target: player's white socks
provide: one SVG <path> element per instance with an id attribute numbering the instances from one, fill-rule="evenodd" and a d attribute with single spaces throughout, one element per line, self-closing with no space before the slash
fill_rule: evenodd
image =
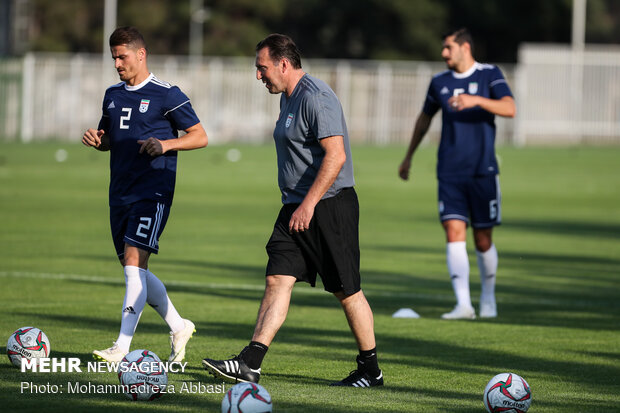
<path id="1" fill-rule="evenodd" d="M 146 274 L 139 267 L 133 266 L 125 266 L 124 269 L 126 284 L 126 291 L 123 305 L 120 334 L 116 342 L 119 347 L 125 351 L 129 351 L 130 345 L 147 298 L 147 293 Z"/>
<path id="2" fill-rule="evenodd" d="M 493 243 L 489 249 L 484 252 L 476 251 L 478 265 L 480 273 L 481 287 L 481 295 L 480 302 L 495 302 L 494 293 L 495 293 L 496 273 L 498 265 L 498 254 L 495 246 Z"/>
<path id="3" fill-rule="evenodd" d="M 185 323 L 177 311 L 169 298 L 167 291 L 162 281 L 147 269 L 148 270 L 140 270 L 145 272 L 147 285 L 147 301 L 159 314 L 169 326 L 171 331 L 175 333 L 184 329 Z"/>
<path id="4" fill-rule="evenodd" d="M 466 247 L 466 242 L 448 242 L 446 250 L 447 258 L 447 265 L 453 288 L 457 301 L 457 305 L 465 307 L 472 307 L 469 286 L 469 262 Z"/>

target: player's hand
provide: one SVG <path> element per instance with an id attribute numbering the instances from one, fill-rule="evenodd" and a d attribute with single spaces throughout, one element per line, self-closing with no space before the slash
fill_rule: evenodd
<path id="1" fill-rule="evenodd" d="M 161 141 L 153 137 L 151 137 L 146 140 L 138 140 L 137 143 L 141 145 L 139 151 L 140 155 L 145 152 L 149 155 L 154 157 L 161 155 L 165 152 Z"/>
<path id="2" fill-rule="evenodd" d="M 409 173 L 411 165 L 411 160 L 409 159 L 404 159 L 400 165 L 398 170 L 400 178 L 404 180 L 408 180 L 409 176 Z"/>
<path id="3" fill-rule="evenodd" d="M 302 232 L 309 229 L 310 222 L 313 216 L 314 212 L 314 208 L 307 207 L 302 203 L 293 213 L 289 222 L 289 233 L 298 232 Z"/>
<path id="4" fill-rule="evenodd" d="M 87 146 L 92 147 L 99 148 L 101 144 L 101 137 L 105 134 L 105 130 L 98 130 L 91 128 L 84 132 L 84 134 L 82 139 L 82 143 Z"/>
<path id="5" fill-rule="evenodd" d="M 465 94 L 460 94 L 449 98 L 448 103 L 453 110 L 459 111 L 477 106 L 478 103 L 477 96 Z"/>

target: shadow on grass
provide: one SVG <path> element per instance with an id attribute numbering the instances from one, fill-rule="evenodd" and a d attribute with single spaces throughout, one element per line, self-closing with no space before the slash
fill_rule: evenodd
<path id="1" fill-rule="evenodd" d="M 421 340 L 382 332 L 377 338 L 378 346 L 383 362 L 398 364 L 409 364 L 413 367 L 426 367 L 440 370 L 444 369 L 466 373 L 476 372 L 488 374 L 507 368 L 505 360 L 525 371 L 550 372 L 565 376 L 566 381 L 576 381 L 597 386 L 608 385 L 610 377 L 620 377 L 620 367 L 615 363 L 608 365 L 546 360 L 539 358 L 484 349 L 476 349 L 438 341 Z M 303 344 L 311 348 L 346 348 L 347 343 L 352 350 L 351 355 L 341 356 L 329 356 L 347 363 L 353 363 L 355 344 L 349 329 L 336 327 L 328 328 L 305 327 L 285 323 L 277 335 L 275 344 Z M 198 331 L 207 331 L 211 340 L 249 340 L 253 330 L 253 323 L 202 322 L 195 320 Z M 99 318 L 73 315 L 37 314 L 41 318 L 58 321 L 76 328 L 91 330 L 95 326 L 99 329 L 117 330 L 118 320 L 103 320 Z M 161 324 L 144 322 L 139 325 L 141 333 L 159 333 L 163 330 Z M 90 360 L 90 354 L 78 354 L 70 352 L 54 351 L 54 357 L 78 357 L 82 360 Z M 211 354 L 205 355 L 217 359 L 225 358 L 241 349 L 231 348 L 228 354 Z M 613 360 L 619 358 L 618 353 L 612 352 L 604 354 Z M 438 321 L 438 328 L 450 328 L 448 322 L 444 322 Z M 17 315 L 30 315 L 27 311 Z M 513 317 L 506 317 L 508 322 Z"/>
<path id="2" fill-rule="evenodd" d="M 552 373 L 563 381 L 575 383 L 581 386 L 604 389 L 617 385 L 610 381 L 609 377 L 620 377 L 620 367 L 615 363 L 604 365 L 592 363 L 549 360 L 538 357 L 486 349 L 477 349 L 439 341 L 414 339 L 393 334 L 382 333 L 378 338 L 378 346 L 386 380 L 386 387 L 378 392 L 399 393 L 437 400 L 466 400 L 473 402 L 481 397 L 477 394 L 466 394 L 456 391 L 438 391 L 421 387 L 390 384 L 390 368 L 401 368 L 443 370 L 465 375 L 480 374 L 490 377 L 496 373 L 517 365 L 526 377 Z M 330 365 L 344 377 L 348 368 L 354 365 L 355 344 L 348 330 L 284 325 L 278 336 L 275 345 L 297 345 L 301 343 L 309 349 L 318 347 L 340 349 L 349 344 L 350 352 L 308 352 L 298 359 L 302 362 L 316 360 L 324 360 L 317 365 Z M 130 410 L 147 405 L 136 405 L 124 401 L 124 395 L 76 394 L 62 396 L 51 394 L 30 394 L 27 401 L 7 400 L 7 406 L 20 407 L 22 411 L 28 411 L 28 404 L 39 406 L 44 403 L 47 411 L 60 411 L 62 407 L 74 410 L 104 411 L 103 403 L 119 411 Z M 185 407 L 217 410 L 221 397 L 213 395 L 187 394 L 170 394 L 148 406 L 149 410 L 165 410 Z M 251 324 L 225 323 L 198 323 L 197 329 L 208 330 L 210 338 L 215 340 L 238 339 L 249 339 L 252 328 Z M 307 384 L 315 392 L 317 387 L 327 386 L 330 381 L 321 377 L 280 373 L 266 370 L 263 377 L 266 382 L 275 381 Z M 41 385 L 48 383 L 67 386 L 67 380 L 76 380 L 66 375 L 52 375 L 36 374 L 27 376 L 29 381 Z M 93 329 L 95 319 L 81 316 L 62 316 L 50 315 L 46 317 L 88 329 Z M 9 366 L 0 366 L 0 375 L 5 383 L 13 383 L 9 391 L 16 392 L 20 383 L 19 371 Z M 219 383 L 199 367 L 189 366 L 187 372 L 195 383 L 215 384 Z M 314 406 L 306 401 L 298 403 L 288 401 L 278 404 L 278 411 L 312 411 Z M 613 409 L 609 401 L 580 401 L 580 406 L 592 406 L 594 411 L 605 408 Z M 114 374 L 81 379 L 97 384 L 115 383 Z M 434 406 L 435 411 L 473 412 L 472 408 Z M 90 355 L 65 352 L 54 352 L 55 357 L 79 357 L 83 360 L 90 360 Z M 564 400 L 547 402 L 547 406 L 561 410 L 570 404 Z M 346 412 L 348 408 L 324 406 L 319 412 Z M 603 354 L 615 360 L 619 355 L 612 352 Z M 393 411 L 387 407 L 372 410 L 389 412 Z M 345 394 L 349 389 L 339 390 Z"/>
<path id="3" fill-rule="evenodd" d="M 516 325 L 541 326 L 557 326 L 580 329 L 601 330 L 616 330 L 618 321 L 616 311 L 620 306 L 620 287 L 615 285 L 615 273 L 608 276 L 602 271 L 598 272 L 599 276 L 586 275 L 592 284 L 580 282 L 569 283 L 565 281 L 572 278 L 580 280 L 584 277 L 576 263 L 591 267 L 585 257 L 573 257 L 575 264 L 564 263 L 562 268 L 539 261 L 559 262 L 563 255 L 519 254 L 519 262 L 515 258 L 517 254 L 508 252 L 502 265 L 506 268 L 517 266 L 528 274 L 525 278 L 528 282 L 519 282 L 515 279 L 499 280 L 497 290 L 501 321 Z M 424 317 L 437 317 L 454 305 L 448 279 L 431 280 L 411 274 L 395 272 L 367 270 L 363 273 L 363 286 L 376 315 L 390 315 L 399 308 L 412 307 Z M 251 302 L 258 306 L 263 294 L 263 285 L 239 283 L 239 287 L 233 286 L 241 280 L 231 280 L 231 287 L 198 283 L 185 285 L 171 281 L 167 287 L 169 292 L 204 295 L 218 298 Z M 291 311 L 297 306 L 328 308 L 341 311 L 338 303 L 330 293 L 324 292 L 319 279 L 316 288 L 294 289 Z M 224 268 L 244 271 L 255 280 L 258 267 L 223 263 L 201 262 L 203 267 Z M 122 287 L 123 283 L 112 280 L 78 279 L 69 281 L 79 283 L 111 285 Z M 475 303 L 479 282 L 472 276 L 472 295 Z M 540 277 L 539 284 L 534 281 Z M 204 311 L 209 312 L 207 304 Z"/>
<path id="4" fill-rule="evenodd" d="M 617 240 L 620 232 L 620 225 L 615 224 L 611 224 L 607 222 L 596 223 L 589 221 L 580 222 L 573 220 L 568 221 L 541 219 L 527 219 L 511 218 L 506 226 L 522 231 L 532 233 L 541 232 L 550 234 L 575 236 L 581 239 L 590 238 L 608 238 L 612 240 Z"/>

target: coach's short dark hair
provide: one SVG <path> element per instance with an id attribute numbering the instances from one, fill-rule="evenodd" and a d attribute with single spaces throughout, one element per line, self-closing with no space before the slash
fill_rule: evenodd
<path id="1" fill-rule="evenodd" d="M 472 55 L 474 51 L 474 45 L 473 38 L 471 34 L 467 28 L 460 28 L 455 30 L 450 31 L 443 35 L 442 40 L 444 40 L 450 36 L 454 36 L 454 40 L 457 44 L 462 45 L 465 43 L 469 43 Z"/>
<path id="2" fill-rule="evenodd" d="M 278 62 L 280 59 L 285 58 L 289 60 L 292 66 L 296 69 L 302 69 L 300 52 L 292 39 L 288 36 L 275 33 L 277 34 L 271 34 L 257 44 L 256 51 L 257 52 L 266 47 L 269 47 L 269 55 L 274 63 Z"/>
<path id="3" fill-rule="evenodd" d="M 139 31 L 134 27 L 128 26 L 117 28 L 111 35 L 109 41 L 110 48 L 111 47 L 123 45 L 127 45 L 129 48 L 136 49 L 142 48 L 147 49 L 145 40 Z"/>

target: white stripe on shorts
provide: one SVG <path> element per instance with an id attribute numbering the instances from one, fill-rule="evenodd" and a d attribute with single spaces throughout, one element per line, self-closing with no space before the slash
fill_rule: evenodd
<path id="1" fill-rule="evenodd" d="M 157 210 L 155 218 L 155 222 L 149 241 L 149 245 L 151 248 L 158 249 L 158 243 L 157 236 L 162 219 L 165 206 L 161 203 L 157 203 Z"/>
<path id="2" fill-rule="evenodd" d="M 495 175 L 496 183 L 496 187 L 497 195 L 496 193 L 497 205 L 497 214 L 496 223 L 501 223 L 501 193 L 499 179 L 499 175 Z"/>

